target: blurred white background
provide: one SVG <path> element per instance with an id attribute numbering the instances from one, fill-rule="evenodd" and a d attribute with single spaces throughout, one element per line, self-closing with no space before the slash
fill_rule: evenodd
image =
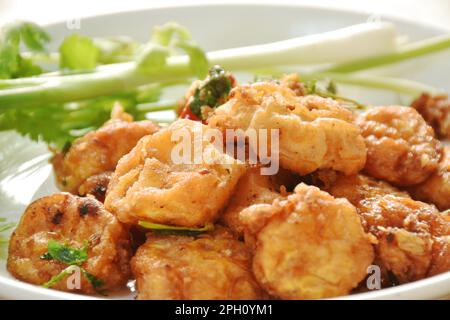
<path id="1" fill-rule="evenodd" d="M 85 0 L 0 0 L 0 24 L 18 19 L 25 20 L 31 20 L 40 23 L 45 23 L 106 13 L 147 8 L 152 6 L 171 5 L 194 3 L 201 3 L 226 2 L 223 0 L 184 0 L 113 0 L 103 1 Z M 445 0 L 281 0 L 276 3 L 299 3 L 317 6 L 334 7 L 345 9 L 351 9 L 365 12 L 369 14 L 386 15 L 398 17 L 444 28 L 450 31 L 450 0 Z M 259 3 L 274 2 L 261 0 L 259 1 L 245 0 L 245 2 L 255 2 Z M 233 0 L 228 2 L 243 2 Z"/>

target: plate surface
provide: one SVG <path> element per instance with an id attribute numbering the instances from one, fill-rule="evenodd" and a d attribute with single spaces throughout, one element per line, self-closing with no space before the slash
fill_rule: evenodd
<path id="1" fill-rule="evenodd" d="M 76 31 L 83 34 L 92 36 L 127 35 L 142 41 L 148 40 L 152 26 L 172 20 L 188 27 L 204 49 L 209 50 L 256 44 L 327 31 L 366 21 L 369 17 L 365 14 L 345 11 L 290 5 L 277 5 L 233 4 L 231 5 L 202 5 L 159 8 L 87 18 L 81 20 L 81 29 Z M 0 133 L 0 216 L 6 217 L 11 221 L 18 221 L 25 207 L 33 200 L 56 191 L 52 169 L 48 162 L 50 155 L 44 144 L 32 142 L 11 132 Z M 450 71 L 449 51 L 401 64 L 393 68 L 383 68 L 376 72 L 420 81 L 443 89 L 450 92 L 450 83 L 447 78 Z M 429 299 L 442 298 L 450 295 L 450 272 L 438 276 L 393 288 L 344 297 L 348 299 Z M 0 261 L 0 297 L 12 299 L 82 299 L 90 297 L 59 292 L 30 285 L 16 280 L 9 275 L 5 268 L 5 259 Z M 366 103 L 379 104 L 395 104 L 405 102 L 404 98 L 384 92 L 367 91 L 343 86 L 343 93 Z M 443 30 L 396 19 L 383 18 L 395 23 L 400 33 L 412 40 L 417 40 L 443 33 Z M 47 26 L 55 44 L 60 43 L 64 36 L 72 32 L 64 22 Z M 130 299 L 133 295 L 125 293 L 110 298 Z"/>

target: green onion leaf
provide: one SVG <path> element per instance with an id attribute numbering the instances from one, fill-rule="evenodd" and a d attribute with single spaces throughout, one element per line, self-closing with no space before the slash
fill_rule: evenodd
<path id="1" fill-rule="evenodd" d="M 214 225 L 209 223 L 204 226 L 205 227 L 198 228 L 182 227 L 166 225 L 144 221 L 138 221 L 138 225 L 150 230 L 155 233 L 161 235 L 177 235 L 194 236 L 205 232 L 214 230 Z"/>

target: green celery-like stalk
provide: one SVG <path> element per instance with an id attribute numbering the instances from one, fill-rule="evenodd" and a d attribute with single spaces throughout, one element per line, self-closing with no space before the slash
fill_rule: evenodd
<path id="1" fill-rule="evenodd" d="M 414 58 L 415 58 L 445 50 L 450 48 L 450 34 L 439 36 L 409 44 L 406 45 L 398 49 L 398 51 L 391 53 L 344 63 L 335 65 L 323 70 L 324 72 L 339 73 L 347 73 L 354 72 L 396 63 Z"/>

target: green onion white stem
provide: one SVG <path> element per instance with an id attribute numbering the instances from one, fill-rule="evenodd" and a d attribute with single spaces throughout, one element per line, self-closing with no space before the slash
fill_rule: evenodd
<path id="1" fill-rule="evenodd" d="M 439 36 L 405 45 L 399 48 L 394 52 L 382 55 L 360 59 L 335 65 L 324 70 L 327 72 L 346 73 L 369 69 L 395 63 L 433 53 L 441 51 L 450 48 L 450 34 Z"/>
<path id="2" fill-rule="evenodd" d="M 329 62 L 340 62 L 349 61 L 371 55 L 384 54 L 395 51 L 397 35 L 392 25 L 385 23 L 367 23 L 316 35 L 308 36 L 262 45 L 216 51 L 208 53 L 208 59 L 212 65 L 219 64 L 230 70 L 251 69 L 267 65 L 294 64 L 315 64 Z M 10 106 L 21 107 L 21 106 L 78 100 L 130 90 L 140 85 L 152 82 L 190 77 L 192 73 L 187 56 L 176 56 L 167 58 L 167 64 L 155 72 L 143 73 L 135 62 L 113 64 L 99 68 L 98 72 L 57 77 L 39 77 L 0 81 L 0 88 L 7 87 L 0 92 L 0 108 L 6 108 Z M 357 49 L 348 50 L 349 46 Z M 19 87 L 23 83 L 25 87 Z"/>

